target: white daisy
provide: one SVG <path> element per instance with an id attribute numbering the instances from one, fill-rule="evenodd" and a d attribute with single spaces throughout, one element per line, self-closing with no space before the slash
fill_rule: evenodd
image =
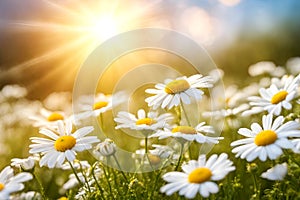
<path id="1" fill-rule="evenodd" d="M 102 93 L 97 94 L 95 97 L 91 95 L 84 96 L 79 99 L 77 103 L 78 105 L 79 113 L 74 115 L 75 120 L 80 120 L 88 118 L 93 116 L 96 117 L 100 115 L 102 113 L 104 113 L 112 109 L 113 107 L 118 105 L 125 101 L 125 95 L 122 91 L 113 95 L 106 95 Z"/>
<path id="2" fill-rule="evenodd" d="M 23 181 L 24 182 L 31 180 L 33 177 L 30 173 L 24 172 L 18 174 L 14 176 L 14 172 L 12 168 L 9 166 L 8 166 L 2 170 L 0 174 L 0 199 L 6 200 L 4 199 L 9 199 L 9 195 L 14 192 L 16 192 L 24 189 Z"/>
<path id="3" fill-rule="evenodd" d="M 271 73 L 276 69 L 276 65 L 272 62 L 268 61 L 263 61 L 256 63 L 250 66 L 249 65 L 248 72 L 251 76 L 256 76 L 261 75 L 266 73 L 270 74 Z"/>
<path id="4" fill-rule="evenodd" d="M 166 193 L 167 195 L 171 195 L 177 191 L 179 191 L 179 195 L 183 195 L 187 198 L 195 198 L 198 192 L 202 197 L 207 197 L 211 194 L 217 193 L 219 190 L 218 185 L 214 181 L 218 181 L 222 179 L 230 172 L 235 170 L 235 168 L 232 161 L 228 160 L 228 154 L 222 153 L 219 157 L 215 154 L 210 157 L 207 161 L 205 155 L 199 155 L 198 161 L 194 160 L 190 160 L 187 164 L 183 164 L 182 167 L 183 172 L 170 172 L 163 175 L 163 179 L 169 183 L 163 186 L 160 190 L 162 193 Z"/>
<path id="5" fill-rule="evenodd" d="M 215 134 L 214 130 L 212 126 L 205 126 L 205 122 L 202 122 L 195 127 L 187 126 L 176 126 L 172 129 L 164 128 L 164 130 L 160 130 L 158 131 L 154 134 L 150 136 L 150 138 L 157 137 L 159 138 L 157 139 L 163 139 L 167 138 L 172 137 L 176 138 L 183 142 L 188 141 L 195 141 L 199 143 L 212 143 L 216 144 L 220 142 L 218 141 L 224 138 L 222 137 L 213 137 L 207 136 L 202 133 L 204 133 Z"/>
<path id="6" fill-rule="evenodd" d="M 241 136 L 242 135 L 248 138 L 238 140 L 231 143 L 231 146 L 237 146 L 231 152 L 236 153 L 236 157 L 240 157 L 250 162 L 257 158 L 258 158 L 262 161 L 266 161 L 267 158 L 274 160 L 280 156 L 283 152 L 282 149 L 292 149 L 294 146 L 292 142 L 287 137 L 300 137 L 300 124 L 294 121 L 291 121 L 284 123 L 284 117 L 279 115 L 273 122 L 273 114 L 264 115 L 262 119 L 262 127 L 256 123 L 251 124 L 251 130 L 246 128 L 240 128 L 238 132 Z"/>
<path id="7" fill-rule="evenodd" d="M 29 116 L 30 119 L 34 121 L 33 126 L 38 127 L 45 127 L 52 128 L 57 126 L 57 122 L 65 120 L 67 118 L 66 116 L 63 112 L 59 111 L 55 111 L 53 112 L 44 108 L 43 107 L 40 111 L 40 114 L 35 116 Z"/>
<path id="8" fill-rule="evenodd" d="M 187 78 L 186 76 L 180 77 L 174 80 L 169 79 L 165 80 L 165 85 L 160 83 L 155 85 L 155 89 L 146 89 L 146 93 L 154 94 L 154 96 L 149 97 L 145 100 L 151 108 L 152 105 L 154 109 L 157 109 L 160 105 L 162 108 L 166 108 L 170 109 L 174 106 L 178 106 L 182 102 L 186 104 L 190 104 L 192 99 L 200 100 L 204 92 L 198 88 L 209 88 L 213 86 L 213 79 L 208 76 L 202 77 L 204 76 L 200 74 L 196 74 Z"/>
<path id="9" fill-rule="evenodd" d="M 296 75 L 300 73 L 300 57 L 295 57 L 288 59 L 288 60 L 286 64 L 287 68 L 291 74 L 292 74 Z"/>
<path id="10" fill-rule="evenodd" d="M 281 164 L 277 164 L 273 167 L 269 169 L 265 172 L 261 174 L 261 177 L 266 179 L 275 181 L 276 180 L 283 180 L 287 173 L 287 167 L 288 169 L 287 163 L 283 163 Z"/>
<path id="11" fill-rule="evenodd" d="M 281 76 L 285 73 L 285 69 L 284 68 L 279 66 L 277 67 L 273 62 L 267 61 L 263 61 L 259 62 L 250 66 L 248 69 L 249 74 L 252 76 L 256 76 L 266 74 L 270 74 L 268 75 L 280 77 Z"/>
<path id="12" fill-rule="evenodd" d="M 250 105 L 253 106 L 252 110 L 258 112 L 256 113 L 266 110 L 271 114 L 278 115 L 281 113 L 282 108 L 289 110 L 292 108 L 292 104 L 289 102 L 294 99 L 297 93 L 297 89 L 299 85 L 299 75 L 298 77 L 286 79 L 283 86 L 281 87 L 276 86 L 278 85 L 272 84 L 268 89 L 262 88 L 259 90 L 260 96 L 252 96 L 247 99 L 250 101 Z M 248 115 L 247 111 L 244 115 Z"/>
<path id="13" fill-rule="evenodd" d="M 27 94 L 28 93 L 27 89 L 18 85 L 7 85 L 3 87 L 1 91 L 2 95 L 6 98 L 12 98 L 19 99 L 24 98 Z"/>
<path id="14" fill-rule="evenodd" d="M 92 143 L 100 142 L 99 141 L 96 136 L 85 136 L 94 130 L 93 126 L 89 126 L 81 128 L 72 133 L 72 124 L 64 126 L 63 122 L 58 122 L 58 133 L 54 131 L 47 129 L 40 129 L 39 133 L 40 133 L 50 138 L 31 137 L 31 141 L 36 144 L 31 144 L 29 153 L 41 153 L 43 156 L 39 162 L 40 166 L 46 165 L 50 168 L 53 168 L 56 164 L 56 166 L 60 166 L 66 159 L 71 162 L 75 159 L 76 152 L 80 152 L 92 148 Z"/>
<path id="15" fill-rule="evenodd" d="M 21 168 L 24 170 L 30 170 L 34 168 L 35 164 L 36 158 L 32 156 L 28 156 L 30 157 L 23 159 L 15 158 L 11 159 L 11 166 Z"/>
<path id="16" fill-rule="evenodd" d="M 159 129 L 164 127 L 167 126 L 169 121 L 173 120 L 173 116 L 169 113 L 165 113 L 160 115 L 156 112 L 151 111 L 147 113 L 143 109 L 139 109 L 137 113 L 137 117 L 134 115 L 130 113 L 123 111 L 122 111 L 118 113 L 116 118 L 113 119 L 119 124 L 114 128 L 118 129 L 123 128 L 127 128 L 135 130 L 142 130 L 151 131 Z"/>

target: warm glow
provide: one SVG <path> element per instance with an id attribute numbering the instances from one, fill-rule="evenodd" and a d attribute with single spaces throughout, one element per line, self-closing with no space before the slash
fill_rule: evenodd
<path id="1" fill-rule="evenodd" d="M 91 25 L 87 30 L 90 31 L 92 38 L 93 36 L 95 40 L 99 41 L 107 39 L 115 35 L 119 32 L 120 28 L 120 27 L 118 24 L 118 19 L 115 19 L 111 16 L 101 16 L 97 17 L 97 16 L 90 19 L 90 20 L 92 24 Z"/>
<path id="2" fill-rule="evenodd" d="M 92 51 L 101 44 L 110 38 L 123 32 L 139 28 L 146 23 L 153 23 L 158 19 L 161 21 L 165 20 L 161 16 L 151 19 L 145 17 L 153 14 L 154 7 L 158 4 L 155 2 L 147 3 L 140 1 L 140 3 L 134 2 L 129 2 L 125 3 L 117 0 L 113 1 L 83 1 L 85 0 L 59 2 L 51 0 L 39 1 L 38 6 L 45 8 L 42 17 L 23 20 L 21 19 L 10 21 L 11 30 L 19 32 L 23 35 L 34 33 L 41 33 L 41 37 L 36 41 L 45 41 L 41 47 L 42 51 L 38 51 L 34 56 L 10 68 L 6 73 L 20 73 L 32 66 L 41 66 L 41 63 L 53 60 L 58 61 L 54 71 L 53 69 L 46 75 L 41 77 L 32 83 L 30 87 L 35 88 L 51 81 L 57 81 L 56 78 L 67 71 L 68 72 L 61 83 L 66 84 L 72 82 L 78 68 Z M 1 77 L 7 76 L 2 72 Z M 34 35 L 34 42 L 37 36 Z"/>

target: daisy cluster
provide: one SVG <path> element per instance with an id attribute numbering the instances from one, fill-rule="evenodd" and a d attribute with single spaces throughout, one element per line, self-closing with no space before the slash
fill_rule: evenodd
<path id="1" fill-rule="evenodd" d="M 298 58 L 288 60 L 286 67 L 277 66 L 271 62 L 259 62 L 249 67 L 249 75 L 255 80 L 250 84 L 243 87 L 235 85 L 226 86 L 224 97 L 219 97 L 213 110 L 208 107 L 210 99 L 220 93 L 220 88 L 213 86 L 220 80 L 208 75 L 197 74 L 167 79 L 150 87 L 145 90 L 145 106 L 140 105 L 134 110 L 120 110 L 113 116 L 105 114 L 113 114 L 112 110 L 122 105 L 128 98 L 124 91 L 111 95 L 101 93 L 81 96 L 73 102 L 76 106 L 76 113 L 71 112 L 71 103 L 62 103 L 70 100 L 70 94 L 53 94 L 37 107 L 36 112 L 28 112 L 31 125 L 37 133 L 30 138 L 28 158 L 11 158 L 11 163 L 0 172 L 0 199 L 161 199 L 192 198 L 231 199 L 241 199 L 243 191 L 247 197 L 277 199 L 276 189 L 289 188 L 291 183 L 295 184 L 299 183 L 299 172 L 300 134 L 299 112 L 300 76 L 300 63 Z M 120 138 L 128 131 L 139 139 L 131 158 L 122 159 L 123 150 L 119 147 L 118 140 L 108 133 L 112 132 Z M 27 91 L 19 87 L 5 87 L 1 92 L 0 100 L 24 98 Z M 221 118 L 225 118 L 225 125 L 221 137 L 216 128 Z M 300 196 L 292 187 L 286 195 L 295 198 Z M 48 191 L 49 184 L 56 185 L 57 195 Z M 208 146 L 213 147 L 213 152 L 203 153 L 202 149 Z M 126 172 L 123 167 L 132 165 L 134 171 Z M 199 105 L 207 111 L 201 113 L 196 109 Z M 271 188 L 265 187 L 272 181 L 276 182 Z M 225 74 L 219 70 L 209 74 Z M 60 178 L 52 180 L 56 172 Z M 124 146 L 130 146 L 127 141 L 123 141 Z M 111 119 L 111 123 L 107 123 L 108 115 Z M 97 134 L 104 133 L 105 139 Z M 244 188 L 252 184 L 246 192 Z M 94 156 L 88 157 L 86 151 Z M 252 177 L 253 183 L 247 181 Z"/>

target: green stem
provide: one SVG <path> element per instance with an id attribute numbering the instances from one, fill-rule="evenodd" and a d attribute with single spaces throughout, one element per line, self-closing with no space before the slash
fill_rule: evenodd
<path id="1" fill-rule="evenodd" d="M 114 153 L 113 156 L 113 157 L 118 167 L 118 169 L 121 173 L 124 179 L 125 179 L 128 185 L 129 182 L 125 174 L 122 170 L 119 162 Z"/>
<path id="2" fill-rule="evenodd" d="M 90 193 L 91 193 L 91 190 L 89 185 L 88 180 L 85 173 L 83 171 L 82 164 L 79 162 L 81 172 L 85 180 L 85 182 Z"/>
<path id="3" fill-rule="evenodd" d="M 45 191 L 43 186 L 41 182 L 37 176 L 35 172 L 32 173 L 34 178 L 38 184 L 40 189 L 40 192 L 44 200 L 45 198 L 45 200 L 48 199 L 45 194 Z"/>
<path id="4" fill-rule="evenodd" d="M 188 118 L 186 111 L 182 102 L 180 103 L 182 104 L 180 104 L 185 117 L 187 122 L 190 127 L 191 125 L 191 124 Z"/>
<path id="5" fill-rule="evenodd" d="M 104 120 L 103 113 L 100 113 L 100 123 L 102 131 L 105 131 L 105 127 L 106 128 L 103 121 L 104 121 L 103 118 Z"/>
<path id="6" fill-rule="evenodd" d="M 189 142 L 188 145 L 189 159 L 192 159 L 192 152 L 191 148 L 192 142 Z"/>
<path id="7" fill-rule="evenodd" d="M 178 160 L 178 162 L 175 168 L 175 171 L 179 170 L 178 169 L 183 156 L 183 153 L 184 143 L 181 143 L 181 144 L 180 148 L 181 146 L 180 151 L 180 156 Z"/>
<path id="8" fill-rule="evenodd" d="M 256 174 L 255 176 L 254 172 L 251 172 L 252 177 L 254 186 L 254 190 L 256 197 L 256 199 L 259 199 L 259 195 L 260 197 L 259 192 L 260 192 L 258 188 L 258 182 L 257 184 Z"/>
<path id="9" fill-rule="evenodd" d="M 146 135 L 145 140 L 145 154 L 149 153 L 148 152 L 148 137 Z"/>
<path id="10" fill-rule="evenodd" d="M 156 189 L 158 185 L 157 182 L 158 182 L 158 178 L 159 178 L 161 174 L 163 169 L 168 162 L 169 161 L 169 157 L 168 159 L 166 159 L 164 163 L 162 165 L 159 171 L 156 175 L 154 184 L 154 188 L 152 190 L 150 196 L 150 200 L 152 198 L 153 194 Z"/>
<path id="11" fill-rule="evenodd" d="M 103 191 L 96 177 L 94 172 L 96 164 L 98 163 L 96 161 L 95 163 L 92 167 L 91 172 L 93 178 L 94 178 L 96 185 L 100 192 L 101 198 L 104 199 L 105 199 L 103 195 Z"/>
<path id="12" fill-rule="evenodd" d="M 75 169 L 70 161 L 68 161 L 69 164 L 73 172 L 73 173 L 75 176 L 79 184 L 82 186 L 83 184 L 79 177 L 78 177 L 77 173 Z"/>
<path id="13" fill-rule="evenodd" d="M 112 199 L 115 199 L 113 193 L 112 192 L 112 188 L 110 183 L 109 178 L 107 174 L 107 170 L 106 172 L 105 167 L 104 165 L 102 168 L 106 179 L 109 187 L 110 192 Z"/>
<path id="14" fill-rule="evenodd" d="M 148 138 L 146 135 L 145 140 L 145 155 L 147 158 L 151 168 L 153 171 L 153 167 L 148 155 Z"/>

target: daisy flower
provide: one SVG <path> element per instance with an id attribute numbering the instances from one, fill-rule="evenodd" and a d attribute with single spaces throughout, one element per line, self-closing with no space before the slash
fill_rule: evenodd
<path id="1" fill-rule="evenodd" d="M 176 138 L 183 142 L 188 141 L 195 141 L 199 143 L 212 143 L 216 144 L 220 142 L 217 140 L 223 139 L 223 137 L 212 137 L 206 136 L 202 133 L 207 133 L 211 134 L 215 133 L 213 128 L 214 127 L 205 125 L 205 122 L 202 122 L 195 127 L 189 126 L 176 126 L 172 129 L 165 128 L 164 130 L 160 130 L 158 131 L 154 134 L 150 136 L 150 138 L 157 137 L 159 138 L 157 139 L 163 139 L 167 138 L 172 137 Z"/>
<path id="2" fill-rule="evenodd" d="M 273 84 L 268 88 L 267 89 L 263 88 L 259 89 L 260 97 L 256 96 L 252 96 L 247 99 L 251 102 L 249 103 L 252 107 L 253 105 L 252 111 L 254 111 L 257 113 L 266 110 L 271 114 L 277 115 L 278 116 L 281 112 L 282 108 L 289 110 L 292 108 L 290 101 L 294 99 L 295 98 L 297 93 L 297 89 L 299 85 L 299 76 L 295 78 L 291 77 L 287 79 L 284 81 L 284 85 L 281 87 L 276 86 L 278 85 Z M 248 112 L 247 112 L 243 115 L 247 115 Z"/>
<path id="3" fill-rule="evenodd" d="M 79 129 L 72 133 L 72 124 L 68 123 L 65 128 L 63 122 L 58 122 L 58 132 L 53 131 L 49 129 L 44 128 L 39 131 L 42 135 L 49 137 L 50 138 L 30 137 L 31 141 L 36 144 L 31 144 L 29 153 L 33 154 L 36 153 L 41 153 L 43 156 L 39 163 L 41 167 L 45 165 L 52 169 L 55 166 L 60 166 L 66 159 L 71 163 L 75 158 L 76 152 L 80 152 L 92 148 L 93 143 L 99 142 L 96 136 L 85 136 L 95 129 L 91 126 L 83 127 Z"/>
<path id="4" fill-rule="evenodd" d="M 248 69 L 248 73 L 252 76 L 256 76 L 266 74 L 268 74 L 272 76 L 281 76 L 285 73 L 285 69 L 282 67 L 276 67 L 276 66 L 273 62 L 267 61 L 263 61 L 259 62 L 250 66 Z"/>
<path id="5" fill-rule="evenodd" d="M 266 179 L 275 181 L 278 180 L 283 180 L 287 173 L 287 163 L 283 163 L 281 164 L 277 164 L 273 167 L 269 169 L 265 172 L 261 174 L 261 177 Z"/>
<path id="6" fill-rule="evenodd" d="M 198 161 L 194 160 L 190 160 L 187 164 L 183 164 L 182 167 L 183 172 L 170 172 L 163 175 L 163 179 L 169 183 L 160 188 L 161 193 L 165 193 L 169 196 L 178 191 L 179 191 L 179 195 L 184 195 L 185 197 L 190 199 L 195 197 L 199 192 L 202 197 L 207 197 L 211 194 L 217 193 L 219 190 L 218 185 L 214 181 L 218 181 L 222 179 L 230 172 L 235 170 L 235 168 L 232 161 L 228 160 L 228 156 L 226 153 L 222 153 L 219 157 L 215 154 L 210 157 L 207 161 L 205 155 L 199 155 Z"/>
<path id="7" fill-rule="evenodd" d="M 238 140 L 231 143 L 231 146 L 235 147 L 231 152 L 236 153 L 236 157 L 240 157 L 250 162 L 257 158 L 258 158 L 262 161 L 266 161 L 267 158 L 274 160 L 280 156 L 283 152 L 282 149 L 292 149 L 294 146 L 292 142 L 287 137 L 300 137 L 300 124 L 294 121 L 291 121 L 284 123 L 284 117 L 279 115 L 273 122 L 273 114 L 264 115 L 262 119 L 262 127 L 257 123 L 253 123 L 251 126 L 251 130 L 246 128 L 240 128 L 238 132 L 241 136 L 242 135 L 248 138 Z"/>
<path id="8" fill-rule="evenodd" d="M 288 60 L 286 64 L 287 68 L 291 74 L 292 74 L 296 75 L 300 73 L 300 57 L 295 57 L 288 59 Z"/>
<path id="9" fill-rule="evenodd" d="M 0 174 L 0 199 L 9 199 L 10 192 L 11 193 L 16 192 L 24 189 L 23 181 L 24 182 L 31 180 L 33 177 L 30 173 L 24 172 L 18 174 L 14 176 L 14 172 L 12 168 L 9 166 L 8 166 L 2 170 Z"/>
<path id="10" fill-rule="evenodd" d="M 29 157 L 24 159 L 14 158 L 11 160 L 11 166 L 21 168 L 24 170 L 29 170 L 33 169 L 35 165 L 35 161 L 38 159 L 34 158 L 36 157 L 30 156 Z"/>
<path id="11" fill-rule="evenodd" d="M 61 111 L 57 111 L 53 112 L 44 108 L 43 107 L 40 111 L 40 114 L 35 116 L 30 116 L 29 118 L 34 121 L 33 126 L 38 127 L 45 127 L 52 128 L 57 126 L 57 122 L 60 121 L 62 121 L 66 119 L 66 115 L 62 112 Z"/>
<path id="12" fill-rule="evenodd" d="M 157 112 L 155 112 L 151 111 L 147 113 L 143 109 L 139 109 L 136 116 L 130 113 L 123 111 L 122 111 L 118 113 L 116 118 L 113 120 L 119 124 L 114 128 L 118 129 L 123 128 L 127 128 L 135 130 L 141 130 L 152 131 L 165 127 L 169 121 L 173 120 L 173 116 L 169 113 L 165 113 L 159 116 Z"/>
<path id="13" fill-rule="evenodd" d="M 96 117 L 100 115 L 102 113 L 104 113 L 110 110 L 115 106 L 116 106 L 122 103 L 125 99 L 125 95 L 122 91 L 113 95 L 106 95 L 102 93 L 97 94 L 95 97 L 91 95 L 85 96 L 78 100 L 78 103 L 79 113 L 74 115 L 75 120 L 80 120 L 88 118 L 93 116 Z"/>
<path id="14" fill-rule="evenodd" d="M 209 88 L 213 86 L 213 79 L 208 76 L 204 76 L 200 74 L 198 74 L 188 77 L 184 76 L 178 78 L 174 80 L 167 79 L 164 84 L 159 83 L 155 85 L 155 89 L 146 89 L 145 93 L 154 94 L 154 96 L 149 97 L 145 100 L 151 108 L 152 105 L 154 109 L 157 109 L 158 107 L 171 109 L 174 106 L 178 106 L 182 102 L 186 104 L 190 104 L 192 99 L 200 100 L 204 92 L 198 88 Z"/>

